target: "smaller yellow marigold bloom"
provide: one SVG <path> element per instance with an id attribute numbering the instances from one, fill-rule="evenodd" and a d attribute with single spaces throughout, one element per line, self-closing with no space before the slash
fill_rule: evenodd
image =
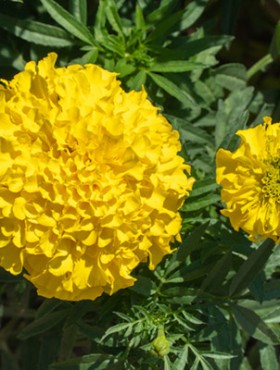
<path id="1" fill-rule="evenodd" d="M 133 285 L 136 279 L 130 273 L 140 262 L 149 260 L 149 268 L 154 269 L 164 256 L 172 252 L 170 243 L 179 238 L 181 220 L 178 210 L 191 189 L 194 179 L 188 176 L 190 168 L 178 154 L 181 148 L 178 134 L 150 102 L 145 91 L 125 93 L 115 75 L 95 65 L 74 65 L 64 68 L 55 68 L 56 54 L 52 53 L 38 63 L 29 62 L 24 71 L 16 75 L 11 82 L 3 81 L 0 87 L 0 265 L 13 274 L 20 274 L 24 269 L 26 278 L 36 286 L 39 295 L 67 300 L 95 299 L 104 292 L 111 294 L 122 288 Z"/>
<path id="2" fill-rule="evenodd" d="M 219 149 L 216 158 L 216 173 L 217 183 L 222 186 L 221 195 L 222 200 L 228 208 L 221 211 L 223 215 L 229 217 L 231 224 L 235 230 L 243 229 L 248 234 L 250 239 L 255 241 L 270 238 L 278 242 L 280 238 L 280 123 L 272 123 L 271 117 L 264 117 L 264 123 L 252 128 L 237 131 L 237 135 L 241 137 L 241 143 L 237 150 L 233 153 L 227 150 Z"/>

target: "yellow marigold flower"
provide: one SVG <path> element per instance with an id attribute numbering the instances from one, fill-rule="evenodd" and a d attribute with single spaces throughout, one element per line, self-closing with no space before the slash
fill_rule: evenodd
<path id="1" fill-rule="evenodd" d="M 150 269 L 154 269 L 165 255 L 171 253 L 170 243 L 180 236 L 181 219 L 178 210 L 191 189 L 194 180 L 186 175 L 191 169 L 177 153 L 180 149 L 179 135 L 150 102 L 145 91 L 125 93 L 115 75 L 95 65 L 73 65 L 66 68 L 55 68 L 56 54 L 52 53 L 38 63 L 29 62 L 24 71 L 16 75 L 11 82 L 3 81 L 0 90 L 0 164 L 0 265 L 13 274 L 20 274 L 24 268 L 26 278 L 36 286 L 39 295 L 67 300 L 95 299 L 104 292 L 111 294 L 122 288 L 133 285 L 136 279 L 130 273 L 139 263 L 148 259 Z"/>
<path id="2" fill-rule="evenodd" d="M 237 135 L 242 139 L 239 148 L 233 153 L 227 150 L 221 149 L 218 150 L 216 159 L 217 169 L 217 183 L 222 185 L 221 196 L 222 200 L 226 205 L 228 209 L 222 210 L 222 214 L 228 217 L 234 229 L 238 230 L 241 228 L 248 233 L 251 240 L 260 240 L 266 238 L 270 238 L 279 242 L 280 234 L 280 123 L 272 124 L 271 117 L 264 117 L 264 123 L 253 128 L 237 131 Z"/>

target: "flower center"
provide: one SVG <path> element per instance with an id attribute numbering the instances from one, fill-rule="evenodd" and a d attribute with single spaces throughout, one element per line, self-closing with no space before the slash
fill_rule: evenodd
<path id="1" fill-rule="evenodd" d="M 261 181 L 262 181 L 263 184 L 262 191 L 263 192 L 265 197 L 275 198 L 278 203 L 280 203 L 280 157 L 270 160 L 267 164 L 267 169 L 265 174 Z"/>

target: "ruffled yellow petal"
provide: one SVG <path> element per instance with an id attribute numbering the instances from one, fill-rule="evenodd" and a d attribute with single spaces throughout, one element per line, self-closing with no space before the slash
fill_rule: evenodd
<path id="1" fill-rule="evenodd" d="M 272 124 L 271 117 L 264 117 L 264 123 L 253 128 L 236 132 L 241 138 L 241 144 L 236 151 L 232 152 L 222 149 L 218 150 L 216 158 L 216 175 L 217 183 L 221 185 L 221 197 L 227 208 L 222 210 L 222 214 L 229 218 L 232 225 L 235 230 L 242 229 L 249 234 L 250 239 L 255 240 L 267 238 L 271 238 L 277 242 L 280 238 L 280 123 Z"/>
<path id="2" fill-rule="evenodd" d="M 38 63 L 28 62 L 24 71 L 16 75 L 11 82 L 4 82 L 0 89 L 0 182 L 0 265 L 15 275 L 26 270 L 26 278 L 35 285 L 40 295 L 68 300 L 94 299 L 104 292 L 112 294 L 118 290 L 133 285 L 136 279 L 130 275 L 137 265 L 149 259 L 149 268 L 154 269 L 164 256 L 172 252 L 170 245 L 179 235 L 182 222 L 177 211 L 192 188 L 194 179 L 189 177 L 190 168 L 178 154 L 181 148 L 178 134 L 147 98 L 146 91 L 125 93 L 115 75 L 95 65 L 74 65 L 64 68 L 54 68 L 57 54 L 51 53 Z"/>

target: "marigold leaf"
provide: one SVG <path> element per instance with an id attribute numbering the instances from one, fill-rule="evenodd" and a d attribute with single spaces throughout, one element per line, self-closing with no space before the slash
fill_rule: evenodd
<path id="1" fill-rule="evenodd" d="M 275 347 L 271 345 L 260 343 L 259 346 L 260 359 L 261 365 L 263 370 L 279 370 L 279 361 L 277 357 Z"/>
<path id="2" fill-rule="evenodd" d="M 202 69 L 207 67 L 204 64 L 200 63 L 193 62 L 187 61 L 178 61 L 174 60 L 174 61 L 171 60 L 169 61 L 154 64 L 150 67 L 150 71 L 155 72 L 186 72 L 191 71 L 197 69 Z"/>
<path id="3" fill-rule="evenodd" d="M 269 344 L 278 344 L 280 341 L 276 335 L 265 323 L 255 312 L 249 309 L 242 306 L 238 305 L 231 304 L 232 311 L 237 322 L 241 328 L 254 338 L 259 340 L 264 343 Z"/>
<path id="4" fill-rule="evenodd" d="M 202 224 L 199 226 L 187 236 L 180 246 L 177 253 L 177 257 L 178 261 L 185 261 L 188 255 L 194 250 L 199 247 L 199 242 L 206 230 L 209 225 L 209 222 L 205 222 L 207 223 Z"/>
<path id="5" fill-rule="evenodd" d="M 122 365 L 119 359 L 115 355 L 96 353 L 95 354 L 87 355 L 78 357 L 64 361 L 52 364 L 49 369 L 52 370 L 89 370 L 94 368 L 94 370 L 105 370 L 109 369 L 111 370 L 115 370 L 119 369 Z"/>
<path id="6" fill-rule="evenodd" d="M 230 269 L 232 262 L 232 253 L 230 252 L 226 254 L 214 265 L 214 266 L 209 273 L 201 285 L 201 289 L 203 290 L 213 292 L 211 291 L 219 292 L 219 289 L 223 283 L 224 280 L 230 270 Z"/>
<path id="7" fill-rule="evenodd" d="M 41 0 L 41 1 L 45 8 L 54 20 L 64 28 L 72 35 L 83 41 L 88 44 L 95 45 L 95 42 L 93 36 L 85 25 L 81 23 L 73 16 L 67 11 L 57 3 L 52 0 Z"/>
<path id="8" fill-rule="evenodd" d="M 52 47 L 68 47 L 73 45 L 73 40 L 71 36 L 66 32 L 62 29 L 55 26 L 49 25 L 42 23 L 34 21 L 17 19 L 0 13 L 0 27 L 10 32 L 16 36 L 33 43 L 47 46 Z"/>
<path id="9" fill-rule="evenodd" d="M 49 330 L 55 326 L 66 318 L 70 311 L 70 309 L 65 309 L 58 311 L 54 312 L 50 312 L 49 314 L 42 317 L 36 320 L 24 328 L 19 335 L 20 340 L 21 339 L 26 339 L 43 333 Z"/>
<path id="10" fill-rule="evenodd" d="M 239 89 L 240 89 L 246 86 L 247 78 L 246 69 L 244 65 L 236 63 L 229 63 L 227 64 L 226 64 L 216 68 L 213 74 L 215 78 L 216 83 L 225 88 L 232 91 Z"/>
<path id="11" fill-rule="evenodd" d="M 184 30 L 188 28 L 194 24 L 195 22 L 200 16 L 204 10 L 206 5 L 208 2 L 208 0 L 197 0 L 190 2 L 186 8 L 185 8 L 182 19 L 180 23 L 180 30 Z"/>
<path id="12" fill-rule="evenodd" d="M 214 191 L 218 188 L 219 185 L 216 183 L 215 179 L 211 178 L 204 178 L 206 179 L 199 180 L 195 182 L 194 187 L 191 193 L 192 196 L 197 196 L 208 193 Z"/>
<path id="13" fill-rule="evenodd" d="M 174 97 L 185 105 L 188 106 L 192 105 L 192 106 L 196 104 L 192 96 L 184 90 L 180 88 L 175 84 L 171 81 L 165 77 L 158 74 L 153 73 L 149 72 L 148 74 L 156 84 L 169 94 Z"/>
<path id="14" fill-rule="evenodd" d="M 87 0 L 70 0 L 69 7 L 71 12 L 78 21 L 85 25 L 87 24 Z"/>
<path id="15" fill-rule="evenodd" d="M 119 36 L 123 36 L 123 33 L 121 19 L 118 13 L 118 10 L 116 6 L 116 2 L 111 0 L 105 0 L 106 8 L 106 16 L 110 24 L 114 30 Z"/>
<path id="16" fill-rule="evenodd" d="M 181 209 L 181 211 L 186 212 L 191 212 L 196 211 L 211 205 L 214 204 L 220 200 L 220 196 L 216 194 L 208 194 L 202 197 L 191 197 L 186 201 L 184 205 Z"/>
<path id="17" fill-rule="evenodd" d="M 270 239 L 266 239 L 256 250 L 254 250 L 251 254 L 243 263 L 232 280 L 229 289 L 229 295 L 232 296 L 240 294 L 250 285 L 257 275 L 263 268 L 271 254 L 272 250 L 274 246 L 274 242 Z"/>
<path id="18" fill-rule="evenodd" d="M 203 130 L 184 119 L 177 117 L 172 116 L 170 115 L 166 115 L 166 116 L 176 130 L 177 129 L 180 133 L 180 137 L 182 142 L 186 141 L 199 144 L 207 144 L 209 147 L 212 143 L 212 137 Z"/>

